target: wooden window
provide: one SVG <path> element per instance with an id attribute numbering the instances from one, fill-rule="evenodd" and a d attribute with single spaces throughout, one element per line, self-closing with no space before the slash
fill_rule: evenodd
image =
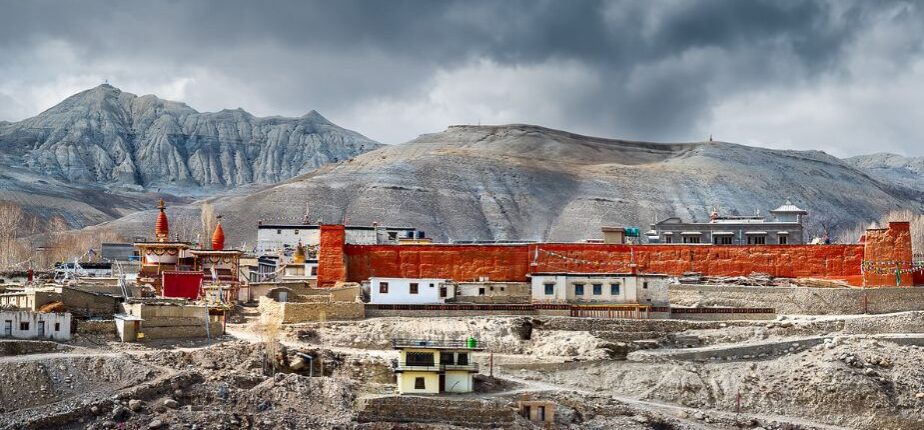
<path id="1" fill-rule="evenodd" d="M 613 296 L 617 296 L 620 295 L 620 284 L 618 283 L 611 283 L 610 286 L 611 293 L 609 293 Z"/>
<path id="2" fill-rule="evenodd" d="M 602 284 L 593 284 L 592 287 L 592 291 L 593 295 L 602 295 Z"/>
<path id="3" fill-rule="evenodd" d="M 20 330 L 23 331 L 29 330 L 29 322 L 20 322 L 19 327 L 20 325 Z"/>
<path id="4" fill-rule="evenodd" d="M 700 241 L 700 237 L 698 236 L 684 236 L 683 239 L 683 243 L 696 244 L 702 243 Z"/>
<path id="5" fill-rule="evenodd" d="M 55 323 L 54 326 L 54 331 L 58 332 L 59 330 L 60 332 L 60 323 Z"/>
<path id="6" fill-rule="evenodd" d="M 584 295 L 584 284 L 576 284 L 575 283 L 574 288 L 575 295 L 581 296 Z"/>
<path id="7" fill-rule="evenodd" d="M 714 236 L 714 244 L 727 245 L 732 244 L 732 236 L 728 236 L 722 235 L 724 236 Z"/>
<path id="8" fill-rule="evenodd" d="M 673 239 L 671 235 L 665 235 L 664 239 L 664 243 L 671 244 Z"/>
<path id="9" fill-rule="evenodd" d="M 409 286 L 409 293 L 415 295 L 419 293 L 419 287 L 418 283 L 410 283 Z"/>
<path id="10" fill-rule="evenodd" d="M 788 237 L 785 235 L 780 235 L 779 238 L 779 244 L 784 245 L 788 243 Z"/>
<path id="11" fill-rule="evenodd" d="M 415 383 L 414 388 L 418 390 L 424 390 L 426 389 L 425 382 L 425 378 L 423 377 L 416 377 L 415 379 Z"/>
<path id="12" fill-rule="evenodd" d="M 388 289 L 389 287 L 388 282 L 380 282 L 379 285 L 379 290 L 380 294 L 388 294 Z"/>
<path id="13" fill-rule="evenodd" d="M 544 285 L 545 289 L 545 295 L 554 295 L 554 290 L 555 284 L 546 284 Z"/>
<path id="14" fill-rule="evenodd" d="M 762 245 L 766 243 L 766 237 L 764 236 L 749 236 L 748 239 L 748 244 L 753 244 Z"/>
<path id="15" fill-rule="evenodd" d="M 456 364 L 461 365 L 468 365 L 468 353 L 461 352 L 457 354 Z"/>

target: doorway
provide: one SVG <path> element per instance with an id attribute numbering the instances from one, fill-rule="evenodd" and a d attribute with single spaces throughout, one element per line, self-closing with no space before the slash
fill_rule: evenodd
<path id="1" fill-rule="evenodd" d="M 37 333 L 38 337 L 42 338 L 45 337 L 45 322 L 43 321 L 39 321 L 37 327 Z"/>
<path id="2" fill-rule="evenodd" d="M 445 392 L 446 384 L 445 374 L 440 374 L 439 377 L 439 392 Z"/>

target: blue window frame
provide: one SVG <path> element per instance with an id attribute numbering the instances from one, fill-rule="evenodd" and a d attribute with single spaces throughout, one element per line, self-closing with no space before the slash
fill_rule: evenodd
<path id="1" fill-rule="evenodd" d="M 602 284 L 594 284 L 593 283 L 592 288 L 593 295 L 602 295 Z"/>
<path id="2" fill-rule="evenodd" d="M 618 283 L 613 283 L 611 284 L 610 285 L 611 293 L 609 293 L 613 296 L 617 296 L 620 295 L 620 284 Z"/>
<path id="3" fill-rule="evenodd" d="M 555 285 L 553 284 L 546 284 L 544 285 L 545 289 L 545 295 L 554 295 L 554 289 Z"/>
<path id="4" fill-rule="evenodd" d="M 584 295 L 584 284 L 575 284 L 574 287 L 575 295 L 581 296 Z"/>

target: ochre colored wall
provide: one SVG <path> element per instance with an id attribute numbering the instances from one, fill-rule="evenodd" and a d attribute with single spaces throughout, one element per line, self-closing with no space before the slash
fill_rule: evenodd
<path id="1" fill-rule="evenodd" d="M 527 274 L 533 272 L 630 272 L 630 263 L 635 263 L 639 272 L 678 275 L 691 271 L 718 276 L 734 276 L 760 272 L 782 277 L 822 277 L 847 279 L 858 282 L 863 254 L 863 245 L 774 245 L 752 246 L 678 245 L 539 244 L 535 245 L 346 245 L 348 281 L 359 282 L 372 277 L 443 278 L 457 280 L 473 280 L 484 275 L 495 281 L 527 281 Z"/>
<path id="2" fill-rule="evenodd" d="M 322 227 L 321 248 L 319 252 L 319 286 L 331 284 L 338 280 L 360 282 L 372 277 L 423 278 L 442 278 L 465 282 L 487 276 L 492 281 L 526 282 L 528 273 L 549 272 L 629 272 L 634 268 L 641 273 L 659 273 L 677 276 L 687 272 L 697 272 L 711 276 L 742 276 L 757 272 L 780 277 L 808 277 L 846 280 L 854 285 L 864 285 L 864 274 L 861 268 L 863 260 L 886 261 L 912 261 L 909 223 L 890 223 L 890 228 L 868 231 L 865 245 L 637 245 L 570 243 L 550 243 L 522 245 L 343 245 L 342 227 L 338 232 Z M 895 286 L 895 275 L 875 275 L 866 273 L 866 286 Z M 901 285 L 913 285 L 912 274 L 902 275 Z"/>
<path id="3" fill-rule="evenodd" d="M 871 269 L 864 274 L 864 286 L 907 286 L 914 285 L 914 275 L 910 273 L 904 273 L 897 277 L 893 268 L 908 269 L 912 262 L 911 234 L 909 222 L 890 222 L 887 229 L 870 229 L 866 231 L 865 240 L 865 261 L 872 265 Z"/>
<path id="4" fill-rule="evenodd" d="M 360 282 L 372 277 L 434 278 L 458 280 L 475 280 L 485 275 L 492 280 L 525 281 L 529 263 L 527 246 L 521 245 L 346 245 L 346 251 L 349 281 Z"/>
<path id="5" fill-rule="evenodd" d="M 320 230 L 318 260 L 318 264 L 317 283 L 318 287 L 333 287 L 337 281 L 346 281 L 346 270 L 344 258 L 345 228 L 343 225 L 321 225 Z"/>

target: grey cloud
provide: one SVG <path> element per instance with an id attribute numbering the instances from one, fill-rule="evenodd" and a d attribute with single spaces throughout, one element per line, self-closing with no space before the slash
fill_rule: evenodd
<path id="1" fill-rule="evenodd" d="M 36 85 L 77 76 L 103 76 L 134 84 L 128 91 L 151 92 L 173 77 L 199 77 L 187 91 L 193 106 L 205 110 L 239 106 L 265 114 L 297 115 L 314 108 L 343 125 L 366 123 L 361 119 L 346 117 L 367 104 L 385 101 L 396 107 L 426 104 L 438 73 L 452 73 L 486 60 L 502 68 L 541 67 L 554 68 L 570 62 L 579 64 L 599 78 L 579 83 L 581 100 L 568 99 L 554 122 L 576 131 L 647 140 L 685 140 L 702 138 L 708 124 L 717 122 L 713 112 L 727 100 L 757 92 L 783 94 L 793 87 L 827 83 L 849 88 L 861 80 L 889 80 L 887 72 L 867 69 L 861 77 L 849 64 L 857 59 L 856 45 L 885 26 L 906 29 L 908 38 L 890 47 L 890 73 L 902 73 L 921 58 L 922 7 L 909 2 L 771 1 L 707 0 L 699 1 L 391 1 L 170 1 L 130 2 L 118 1 L 64 2 L 40 0 L 0 2 L 0 92 L 20 96 L 2 84 Z M 392 144 L 432 130 L 429 123 L 405 121 L 390 127 L 358 131 Z M 52 41 L 65 41 L 77 57 L 65 65 L 35 55 L 37 48 Z M 551 104 L 561 88 L 541 88 L 548 83 L 523 81 Z M 530 123 L 531 106 L 503 105 L 490 108 L 519 113 L 518 118 Z M 19 100 L 22 106 L 48 107 L 31 100 Z M 241 101 L 233 106 L 216 105 L 234 99 L 239 92 Z M 468 120 L 449 116 L 444 125 Z M 857 145 L 845 142 L 845 151 L 856 152 Z M 761 142 L 777 137 L 747 136 Z"/>

